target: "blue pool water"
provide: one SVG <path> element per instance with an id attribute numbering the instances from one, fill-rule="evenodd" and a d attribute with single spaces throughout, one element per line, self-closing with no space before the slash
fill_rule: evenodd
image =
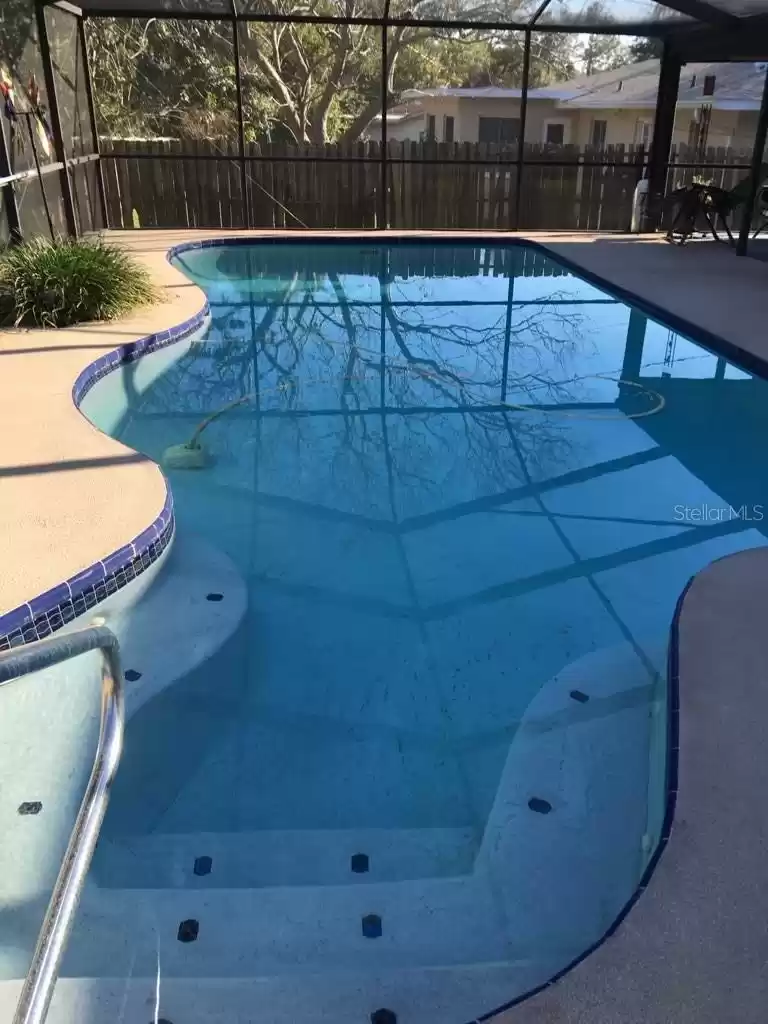
<path id="1" fill-rule="evenodd" d="M 665 802 L 665 651 L 675 602 L 690 576 L 718 556 L 765 543 L 766 456 L 753 439 L 764 435 L 768 394 L 764 383 L 524 246 L 287 244 L 214 247 L 182 253 L 174 262 L 208 294 L 212 319 L 205 337 L 163 354 L 164 364 L 148 383 L 137 380 L 144 360 L 97 384 L 84 409 L 101 426 L 158 461 L 212 413 L 224 410 L 200 435 L 213 461 L 204 470 L 169 470 L 180 539 L 199 534 L 231 560 L 247 591 L 247 607 L 240 628 L 204 665 L 145 703 L 129 721 L 126 752 L 93 871 L 103 890 L 175 891 L 165 972 L 173 976 L 284 978 L 315 993 L 309 1020 L 365 1020 L 351 993 L 363 992 L 372 1012 L 389 991 L 403 1019 L 471 1020 L 548 979 L 601 937 L 633 894 L 660 839 Z M 217 936 L 207 949 L 175 943 L 173 920 L 194 916 L 202 888 L 201 932 Z M 274 989 L 266 1019 L 279 1020 L 284 991 Z M 226 955 L 224 935 L 234 928 L 242 956 Z M 200 855 L 213 861 L 204 878 L 192 868 Z"/>

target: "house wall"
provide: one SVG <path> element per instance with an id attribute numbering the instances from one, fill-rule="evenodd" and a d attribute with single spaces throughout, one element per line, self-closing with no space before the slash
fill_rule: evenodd
<path id="1" fill-rule="evenodd" d="M 400 122 L 394 122 L 388 121 L 387 128 L 387 135 L 388 141 L 418 141 L 422 136 L 425 131 L 425 119 L 423 115 L 422 116 L 410 117 Z M 380 129 L 379 131 L 379 142 L 381 137 Z"/>
<path id="2" fill-rule="evenodd" d="M 652 134 L 655 112 L 654 108 L 575 109 L 559 108 L 553 100 L 530 100 L 526 120 L 526 142 L 543 143 L 545 122 L 549 120 L 565 123 L 565 142 L 583 148 L 591 143 L 593 121 L 606 120 L 606 144 L 630 146 L 636 143 L 638 121 L 648 122 Z M 391 138 L 419 138 L 427 129 L 427 115 L 434 114 L 437 142 L 444 142 L 444 119 L 446 115 L 454 117 L 454 141 L 459 142 L 479 142 L 479 117 L 520 117 L 520 99 L 480 99 L 449 97 L 424 98 L 424 119 L 408 123 L 408 134 L 389 134 Z M 757 112 L 712 110 L 707 145 L 750 148 L 754 139 Z M 672 143 L 685 145 L 688 141 L 690 124 L 694 114 L 693 108 L 677 108 Z"/>
<path id="3" fill-rule="evenodd" d="M 594 120 L 602 120 L 606 122 L 605 145 L 632 145 L 635 141 L 638 122 L 643 121 L 649 122 L 652 128 L 654 117 L 654 109 L 582 109 L 577 111 L 577 121 L 573 138 L 574 144 L 583 147 L 590 145 L 592 141 Z"/>
<path id="4" fill-rule="evenodd" d="M 606 121 L 606 145 L 628 145 L 635 144 L 638 121 L 646 121 L 653 128 L 655 114 L 654 107 L 626 109 L 583 109 L 578 112 L 578 118 L 572 141 L 581 147 L 591 143 L 593 120 L 600 119 Z M 712 110 L 707 145 L 712 146 L 750 148 L 753 142 L 757 116 L 754 112 Z M 690 125 L 695 113 L 693 108 L 677 108 L 672 140 L 674 145 L 684 145 L 688 144 Z"/>
<path id="5" fill-rule="evenodd" d="M 418 141 L 422 136 L 425 130 L 425 119 L 423 115 L 410 117 L 403 120 L 396 120 L 388 119 L 387 128 L 388 141 Z M 381 119 L 376 117 L 367 127 L 363 133 L 362 138 L 377 142 L 381 142 Z"/>
<path id="6" fill-rule="evenodd" d="M 439 142 L 444 141 L 444 126 L 443 119 L 446 115 L 454 117 L 454 141 L 459 142 L 475 143 L 479 141 L 479 121 L 481 117 L 520 118 L 520 100 L 516 98 L 506 99 L 483 99 L 448 97 L 430 97 L 423 100 L 425 115 L 433 114 L 436 119 L 436 135 Z M 546 119 L 566 123 L 566 141 L 570 141 L 569 136 L 573 116 L 570 112 L 557 110 L 554 101 L 535 100 L 528 103 L 526 123 L 526 139 L 531 142 L 542 142 Z M 426 131 L 426 117 L 423 125 Z"/>

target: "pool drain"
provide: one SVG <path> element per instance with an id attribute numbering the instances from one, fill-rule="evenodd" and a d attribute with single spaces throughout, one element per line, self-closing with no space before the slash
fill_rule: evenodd
<path id="1" fill-rule="evenodd" d="M 386 1008 L 382 1008 L 371 1013 L 370 1018 L 371 1024 L 396 1024 L 397 1020 L 396 1014 L 392 1011 Z"/>

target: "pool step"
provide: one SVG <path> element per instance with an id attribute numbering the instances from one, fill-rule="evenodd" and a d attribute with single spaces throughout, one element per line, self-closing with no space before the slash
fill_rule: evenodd
<path id="1" fill-rule="evenodd" d="M 532 959 L 521 963 L 502 963 L 441 968 L 305 973 L 298 985 L 294 977 L 270 978 L 151 977 L 74 978 L 62 977 L 57 984 L 46 1024 L 70 1024 L 74 1021 L 86 1021 L 90 1024 L 115 1024 L 120 1021 L 148 1024 L 155 1019 L 156 986 L 159 979 L 159 1018 L 177 1024 L 351 1024 L 366 1024 L 377 1010 L 390 1009 L 398 1024 L 462 1024 L 509 1001 L 517 991 L 529 991 L 551 976 L 553 968 L 550 962 Z M 0 981 L 0 1019 L 11 1019 L 20 991 L 21 982 Z"/>
<path id="2" fill-rule="evenodd" d="M 71 976 L 121 976 L 125 973 L 146 976 L 156 971 L 158 958 L 164 976 L 272 977 L 324 971 L 404 969 L 410 967 L 437 967 L 526 960 L 532 949 L 514 923 L 506 920 L 488 876 L 335 886 L 247 889 L 88 890 L 67 954 L 66 973 Z"/>
<path id="3" fill-rule="evenodd" d="M 257 888 L 283 886 L 355 885 L 413 879 L 458 876 L 472 872 L 480 836 L 471 828 L 427 828 L 423 829 L 384 829 L 255 831 L 226 833 L 160 834 L 131 837 L 100 844 L 93 868 L 95 880 L 102 887 L 131 889 L 168 888 Z"/>

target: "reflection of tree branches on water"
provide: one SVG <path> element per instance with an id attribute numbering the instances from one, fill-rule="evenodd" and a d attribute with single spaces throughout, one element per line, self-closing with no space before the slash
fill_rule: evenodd
<path id="1" fill-rule="evenodd" d="M 214 307 L 210 338 L 153 387 L 152 409 L 208 413 L 259 388 L 263 408 L 299 413 L 303 386 L 310 387 L 309 406 L 316 395 L 324 408 L 339 408 L 338 421 L 322 441 L 323 448 L 335 438 L 335 451 L 321 454 L 337 477 L 352 460 L 355 479 L 371 482 L 381 471 L 382 440 L 374 418 L 364 413 L 380 408 L 382 380 L 386 405 L 391 410 L 429 409 L 422 414 L 414 412 L 391 430 L 394 474 L 404 484 L 433 488 L 438 451 L 446 464 L 459 464 L 479 477 L 508 478 L 510 469 L 508 429 L 499 410 L 507 329 L 506 307 L 493 307 L 492 323 L 472 323 L 472 306 L 465 307 L 458 323 L 456 309 L 392 303 L 390 284 L 381 287 L 387 355 L 381 359 L 381 305 L 350 302 L 341 277 L 330 273 L 324 280 L 300 281 L 295 274 L 262 310 L 245 310 L 225 301 Z M 507 385 L 512 392 L 529 394 L 531 405 L 544 401 L 572 401 L 568 384 L 552 382 L 552 365 L 563 367 L 580 336 L 580 315 L 556 312 L 552 306 L 527 305 L 523 314 L 515 306 L 509 318 Z M 523 415 L 513 418 L 517 444 L 530 460 L 566 458 L 567 425 L 550 417 Z M 270 430 L 286 438 L 295 452 L 306 450 L 308 459 L 318 458 L 318 424 L 296 414 L 273 424 Z M 226 434 L 226 417 L 217 428 Z M 336 399 L 325 400 L 330 390 L 336 392 Z M 329 309 L 328 292 L 336 301 Z"/>

